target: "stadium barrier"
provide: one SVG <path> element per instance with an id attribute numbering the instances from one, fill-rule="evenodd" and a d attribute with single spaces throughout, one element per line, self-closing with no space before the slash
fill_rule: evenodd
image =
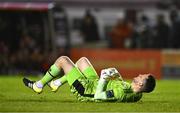
<path id="1" fill-rule="evenodd" d="M 163 50 L 162 53 L 162 70 L 163 78 L 179 78 L 180 76 L 180 51 L 178 50 Z"/>
<path id="2" fill-rule="evenodd" d="M 157 50 L 126 50 L 98 49 L 75 49 L 75 48 L 71 50 L 70 57 L 74 60 L 72 61 L 77 61 L 79 58 L 83 56 L 88 58 L 91 62 L 99 74 L 100 72 L 100 70 L 105 68 L 112 67 L 116 67 L 125 79 L 130 79 L 138 75 L 139 74 L 147 73 L 151 73 L 155 75 L 157 79 L 160 79 L 162 74 L 161 75 L 162 60 L 162 56 L 161 51 Z"/>

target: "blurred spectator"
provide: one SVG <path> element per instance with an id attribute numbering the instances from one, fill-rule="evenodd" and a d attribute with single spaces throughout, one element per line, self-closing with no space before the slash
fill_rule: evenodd
<path id="1" fill-rule="evenodd" d="M 33 52 L 36 48 L 36 44 L 32 37 L 31 37 L 28 35 L 24 35 L 21 39 L 20 41 L 19 50 L 18 50 L 16 55 L 17 59 L 16 59 L 18 63 L 17 63 L 18 65 L 16 66 L 23 70 L 28 69 L 28 66 L 31 66 L 28 64 L 34 63 L 31 61 L 32 62 L 28 62 L 30 61 L 30 57 Z"/>
<path id="2" fill-rule="evenodd" d="M 30 50 L 35 48 L 36 44 L 35 40 L 30 36 L 25 34 L 21 39 L 20 42 L 20 48 L 26 47 L 24 48 L 30 49 Z"/>
<path id="3" fill-rule="evenodd" d="M 135 34 L 134 32 L 132 40 L 133 48 L 151 48 L 153 44 L 152 29 L 152 24 L 151 26 L 150 21 L 149 19 L 146 15 L 142 15 L 140 19 L 135 27 Z"/>
<path id="4" fill-rule="evenodd" d="M 8 60 L 9 50 L 8 46 L 2 41 L 0 41 L 0 73 L 4 73 L 3 74 L 7 72 L 8 70 L 8 65 L 9 67 L 8 63 L 9 64 Z"/>
<path id="5" fill-rule="evenodd" d="M 177 10 L 173 10 L 171 11 L 169 16 L 170 16 L 171 23 L 170 38 L 170 47 L 173 48 L 180 48 L 180 43 L 179 45 L 180 39 L 180 21 L 179 17 L 178 12 Z"/>
<path id="6" fill-rule="evenodd" d="M 124 19 L 119 19 L 117 24 L 115 25 L 110 33 L 112 43 L 111 41 L 112 45 L 110 46 L 113 48 L 127 48 L 125 47 L 130 46 L 130 39 L 132 35 L 133 31 L 132 26 L 129 22 Z"/>
<path id="7" fill-rule="evenodd" d="M 81 29 L 80 29 L 86 43 L 87 42 L 91 42 L 96 41 L 100 39 L 99 36 L 98 29 L 98 25 L 97 25 L 95 17 L 90 13 L 90 10 L 86 10 L 85 16 L 84 17 L 82 21 Z"/>
<path id="8" fill-rule="evenodd" d="M 19 19 L 15 17 L 18 16 L 14 14 L 10 14 L 1 12 L 0 15 L 1 13 L 0 18 L 0 37 L 6 44 L 11 52 L 15 52 L 18 48 L 17 49 L 19 42 L 19 32 L 20 34 L 19 28 L 20 24 L 19 23 Z"/>
<path id="9" fill-rule="evenodd" d="M 32 52 L 30 57 L 31 65 L 31 69 L 34 70 L 43 70 L 41 68 L 43 67 L 41 67 L 43 60 L 43 54 L 41 52 L 39 47 L 36 47 Z"/>
<path id="10" fill-rule="evenodd" d="M 158 49 L 168 48 L 169 33 L 169 27 L 167 23 L 165 22 L 164 15 L 160 15 L 162 14 L 158 15 L 157 15 L 156 19 L 157 23 L 155 26 L 154 30 L 153 28 L 154 34 L 154 38 L 153 42 L 154 44 L 154 48 L 160 48 Z"/>

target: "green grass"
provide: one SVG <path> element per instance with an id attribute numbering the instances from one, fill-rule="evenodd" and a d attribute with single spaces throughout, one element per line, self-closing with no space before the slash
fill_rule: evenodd
<path id="1" fill-rule="evenodd" d="M 13 111 L 20 112 L 26 112 L 24 111 L 33 112 L 64 112 L 118 112 L 180 112 L 180 80 L 162 80 L 157 82 L 157 86 L 154 92 L 153 92 L 149 94 L 144 94 L 143 98 L 138 102 L 136 103 L 112 103 L 108 102 L 104 103 L 84 102 L 78 102 L 74 96 L 70 93 L 69 85 L 65 85 L 60 88 L 57 93 L 54 93 L 50 91 L 48 87 L 45 87 L 45 88 L 42 94 L 37 94 L 32 91 L 24 86 L 22 82 L 22 77 L 18 76 L 13 76 L 15 77 L 10 76 L 4 77 L 6 76 L 0 76 L 0 112 L 6 112 L 4 111 L 15 112 Z M 33 77 L 33 79 L 31 76 L 31 79 L 37 80 L 38 78 Z"/>

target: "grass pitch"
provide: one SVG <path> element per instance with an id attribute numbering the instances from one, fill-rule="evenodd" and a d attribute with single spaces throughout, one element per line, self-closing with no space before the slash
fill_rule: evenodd
<path id="1" fill-rule="evenodd" d="M 69 86 L 67 84 L 63 86 L 55 93 L 51 92 L 49 87 L 45 87 L 45 88 L 42 94 L 37 94 L 35 93 L 31 90 L 23 85 L 22 80 L 23 77 L 17 76 L 0 76 L 0 112 L 180 112 L 180 80 L 163 80 L 157 81 L 157 85 L 156 90 L 149 94 L 144 94 L 142 99 L 139 102 L 135 103 L 115 103 L 107 102 L 103 103 L 85 102 L 78 102 L 74 96 L 70 92 Z M 40 78 L 36 77 L 29 77 L 34 80 L 38 80 Z"/>

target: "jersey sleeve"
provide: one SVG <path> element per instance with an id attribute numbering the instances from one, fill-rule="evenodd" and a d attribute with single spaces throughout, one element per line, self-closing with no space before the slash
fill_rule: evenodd
<path id="1" fill-rule="evenodd" d="M 115 97 L 116 98 L 118 102 L 136 102 L 140 100 L 142 96 L 142 93 L 135 93 L 130 89 L 124 89 L 122 90 L 118 89 L 114 89 L 114 93 Z"/>
<path id="2" fill-rule="evenodd" d="M 142 95 L 142 93 L 134 93 L 132 89 L 130 84 L 126 82 L 118 82 L 114 84 L 113 84 L 111 88 L 113 93 L 114 94 L 107 99 L 110 100 L 116 100 L 118 102 L 135 102 L 141 99 Z"/>
<path id="3" fill-rule="evenodd" d="M 111 87 L 113 88 L 107 89 L 106 90 L 102 92 L 105 96 L 107 98 L 103 98 L 100 100 L 105 101 L 112 101 L 123 100 L 124 94 L 124 92 L 122 88 L 118 87 Z"/>

